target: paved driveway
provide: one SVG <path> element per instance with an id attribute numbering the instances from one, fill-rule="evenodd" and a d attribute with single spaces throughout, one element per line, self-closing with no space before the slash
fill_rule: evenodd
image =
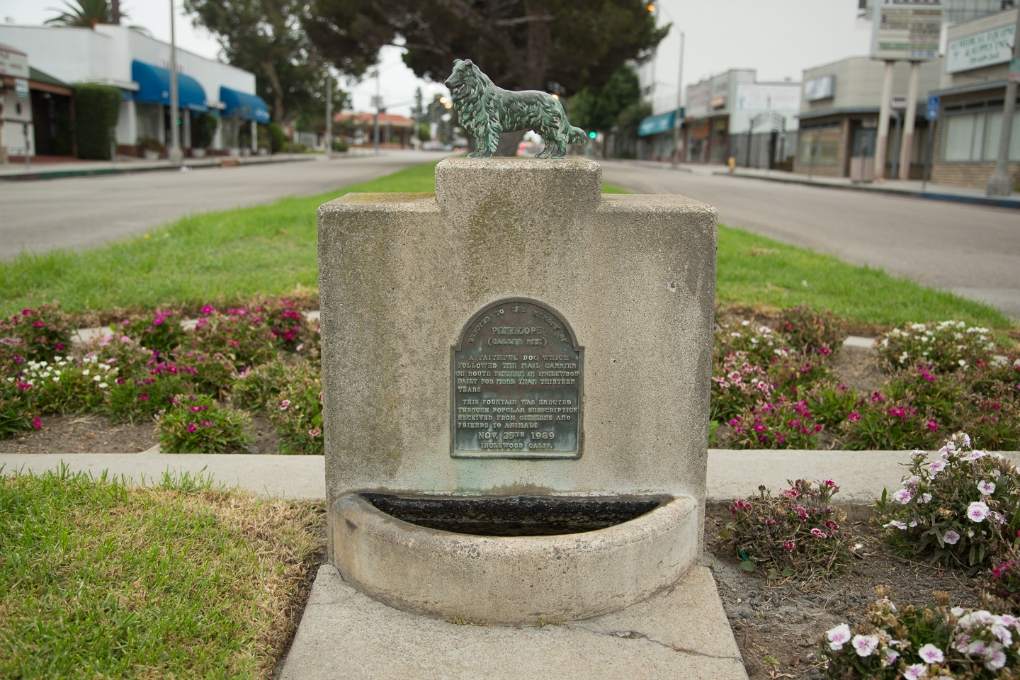
<path id="1" fill-rule="evenodd" d="M 389 152 L 376 156 L 341 157 L 337 159 L 253 165 L 230 168 L 200 168 L 190 172 L 162 171 L 123 175 L 84 177 L 36 181 L 0 182 L 0 259 L 9 259 L 24 249 L 41 252 L 57 248 L 83 249 L 146 231 L 157 225 L 188 214 L 267 203 L 290 195 L 313 195 L 382 176 L 409 166 L 439 159 L 449 154 L 420 152 Z"/>
<path id="2" fill-rule="evenodd" d="M 881 268 L 891 274 L 908 277 L 926 285 L 951 290 L 965 297 L 988 303 L 1020 319 L 1020 211 L 912 198 L 711 175 L 704 167 L 690 172 L 603 161 L 603 180 L 640 193 L 680 193 L 718 208 L 720 223 L 753 231 L 786 242 L 837 255 L 847 262 Z"/>

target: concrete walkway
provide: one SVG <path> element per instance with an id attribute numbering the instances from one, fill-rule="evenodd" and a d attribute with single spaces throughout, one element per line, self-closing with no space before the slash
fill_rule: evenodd
<path id="1" fill-rule="evenodd" d="M 105 471 L 118 477 L 122 475 L 135 483 L 158 484 L 164 472 L 213 475 L 214 481 L 228 487 L 240 487 L 261 495 L 297 499 L 325 499 L 324 456 L 181 454 L 161 454 L 151 450 L 137 454 L 0 454 L 0 465 L 4 474 L 29 473 L 40 474 L 48 470 L 59 470 L 63 464 L 72 472 L 84 471 L 96 476 Z M 787 480 L 802 478 L 813 480 L 832 479 L 842 488 L 837 500 L 843 502 L 870 503 L 881 496 L 883 488 L 896 489 L 905 472 L 903 465 L 910 461 L 911 452 L 869 451 L 806 451 L 802 450 L 750 451 L 709 449 L 707 478 L 709 499 L 724 501 L 756 494 L 759 485 L 764 484 L 774 492 L 785 487 Z M 1015 464 L 1020 464 L 1020 452 L 1003 452 Z"/>
<path id="2" fill-rule="evenodd" d="M 83 161 L 60 163 L 43 163 L 26 165 L 22 163 L 11 163 L 0 166 L 0 180 L 15 181 L 53 179 L 102 175 L 113 175 L 157 171 L 181 171 L 181 168 L 173 165 L 167 160 L 150 161 L 136 158 L 119 157 L 115 164 L 109 161 Z M 270 156 L 226 157 L 185 158 L 182 165 L 189 170 L 221 166 L 234 163 L 244 166 L 291 162 L 312 161 L 317 160 L 318 156 L 309 154 L 278 154 Z"/>

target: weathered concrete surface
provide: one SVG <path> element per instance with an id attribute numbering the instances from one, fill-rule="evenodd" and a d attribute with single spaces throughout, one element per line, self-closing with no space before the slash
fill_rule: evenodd
<path id="1" fill-rule="evenodd" d="M 437 166 L 437 195 L 348 195 L 319 209 L 319 249 L 327 492 L 331 503 L 345 492 L 368 489 L 454 494 L 660 493 L 704 499 L 714 294 L 716 233 L 714 209 L 680 196 L 601 196 L 600 166 L 585 160 L 447 159 Z M 450 455 L 450 350 L 470 317 L 489 303 L 509 297 L 530 297 L 559 310 L 585 348 L 584 454 L 577 460 L 452 459 Z"/>
<path id="2" fill-rule="evenodd" d="M 583 621 L 540 627 L 522 627 L 461 625 L 395 610 L 366 596 L 344 582 L 333 566 L 322 566 L 280 678 L 284 680 L 345 680 L 410 678 L 464 680 L 536 677 L 593 680 L 628 678 L 702 680 L 736 680 L 747 678 L 711 574 L 706 567 L 693 567 L 675 587 L 618 613 Z"/>
<path id="3" fill-rule="evenodd" d="M 676 582 L 699 559 L 702 529 L 700 509 L 691 497 L 675 498 L 642 516 L 601 530 L 553 536 L 480 536 L 440 531 L 404 522 L 382 512 L 356 494 L 345 494 L 335 503 L 332 530 L 333 559 L 346 581 L 380 601 L 403 610 L 452 618 L 460 616 L 475 624 L 502 623 L 517 624 L 581 619 L 622 609 Z"/>

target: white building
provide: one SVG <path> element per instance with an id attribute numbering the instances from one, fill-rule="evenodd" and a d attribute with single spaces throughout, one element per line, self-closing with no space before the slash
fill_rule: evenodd
<path id="1" fill-rule="evenodd" d="M 66 83 L 98 83 L 114 85 L 124 93 L 116 133 L 119 152 L 132 155 L 140 154 L 139 139 L 152 138 L 164 143 L 169 142 L 169 70 L 171 62 L 171 46 L 139 31 L 118 25 L 99 25 L 92 29 L 0 24 L 0 42 L 27 54 L 32 66 Z M 237 139 L 247 132 L 253 151 L 257 143 L 256 123 L 269 123 L 269 108 L 256 94 L 254 74 L 235 67 L 202 57 L 178 48 L 177 53 L 178 87 L 182 127 L 182 147 L 191 148 L 191 125 L 195 116 L 208 111 L 221 118 L 210 148 L 215 151 L 237 146 Z"/>

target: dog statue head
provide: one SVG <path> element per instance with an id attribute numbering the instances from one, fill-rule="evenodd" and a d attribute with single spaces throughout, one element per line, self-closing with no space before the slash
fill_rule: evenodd
<path id="1" fill-rule="evenodd" d="M 462 89 L 478 82 L 482 77 L 481 71 L 473 63 L 470 59 L 465 60 L 455 59 L 451 75 L 444 83 L 450 90 L 453 97 L 457 98 Z"/>

